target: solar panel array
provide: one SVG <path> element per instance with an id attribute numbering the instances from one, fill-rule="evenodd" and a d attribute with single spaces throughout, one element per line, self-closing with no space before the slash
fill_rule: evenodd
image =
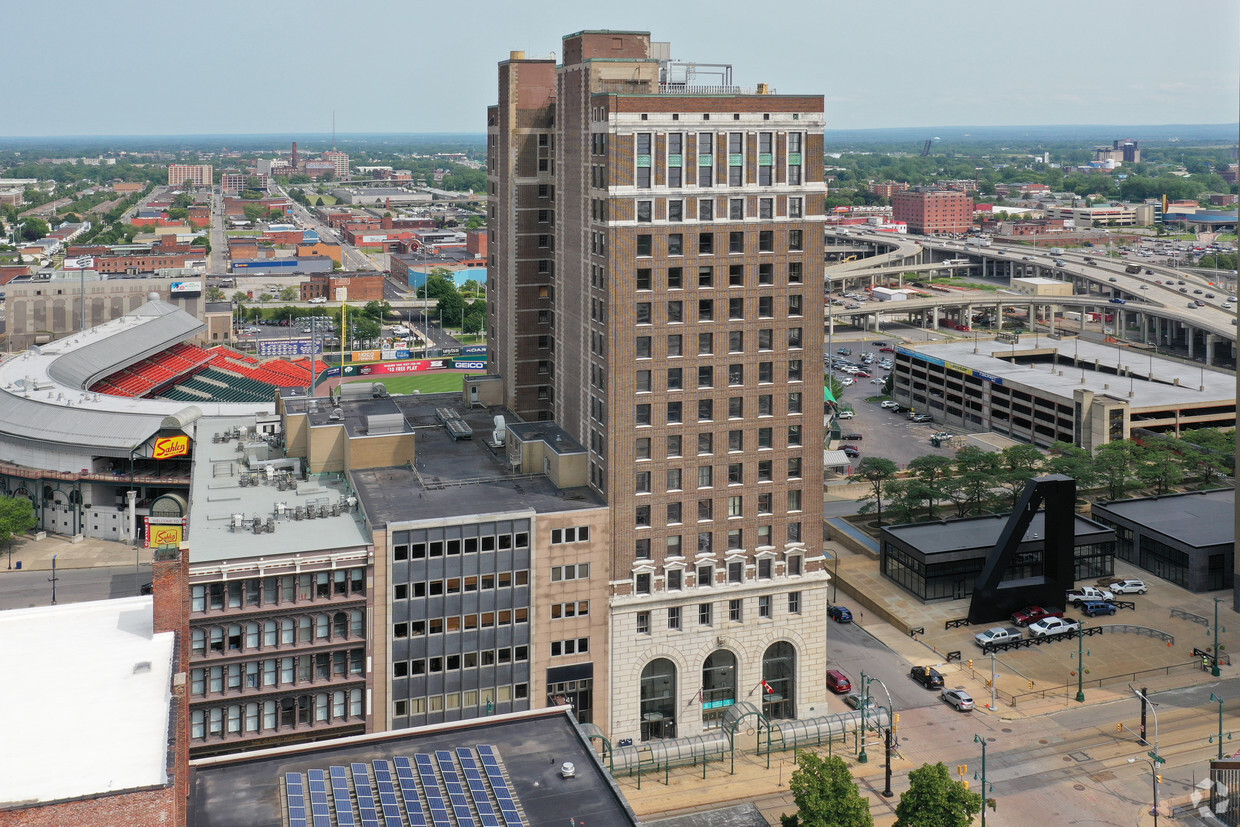
<path id="1" fill-rule="evenodd" d="M 377 759 L 370 764 L 358 762 L 345 766 L 286 773 L 284 781 L 289 827 L 523 827 L 527 825 L 494 746 L 480 745 L 473 749 L 440 750 L 387 760 Z"/>

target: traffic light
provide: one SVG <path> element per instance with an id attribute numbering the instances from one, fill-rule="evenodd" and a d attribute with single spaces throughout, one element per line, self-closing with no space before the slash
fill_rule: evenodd
<path id="1" fill-rule="evenodd" d="M 1117 732 L 1122 732 L 1123 728 L 1123 724 L 1122 723 L 1118 723 L 1117 722 L 1116 727 Z"/>
<path id="2" fill-rule="evenodd" d="M 968 661 L 968 665 L 971 670 L 973 667 L 973 659 L 970 658 Z"/>
<path id="3" fill-rule="evenodd" d="M 963 764 L 958 766 L 957 771 L 958 775 L 962 776 L 967 775 L 968 771 L 968 764 Z"/>
<path id="4" fill-rule="evenodd" d="M 1161 784 L 1163 782 L 1163 778 L 1162 774 L 1158 774 L 1156 775 L 1157 783 Z"/>
<path id="5" fill-rule="evenodd" d="M 896 725 L 898 725 L 900 721 L 900 716 L 899 712 L 894 714 L 893 723 Z"/>
<path id="6" fill-rule="evenodd" d="M 967 779 L 963 779 L 961 783 L 962 783 L 965 790 L 969 790 L 970 786 L 970 781 Z"/>

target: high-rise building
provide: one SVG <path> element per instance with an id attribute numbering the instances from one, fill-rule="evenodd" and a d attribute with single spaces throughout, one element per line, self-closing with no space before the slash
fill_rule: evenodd
<path id="1" fill-rule="evenodd" d="M 322 154 L 322 160 L 329 162 L 333 164 L 335 177 L 340 180 L 347 179 L 350 173 L 349 154 L 334 149 L 326 151 Z"/>
<path id="2" fill-rule="evenodd" d="M 949 190 L 933 190 L 926 187 L 892 194 L 893 221 L 907 223 L 909 233 L 932 235 L 966 233 L 973 225 L 973 199 L 964 192 Z"/>
<path id="3" fill-rule="evenodd" d="M 209 164 L 193 165 L 171 164 L 168 169 L 168 185 L 173 188 L 187 183 L 196 186 L 210 187 L 213 182 L 213 166 Z"/>
<path id="4" fill-rule="evenodd" d="M 752 91 L 732 85 L 730 65 L 677 62 L 644 31 L 584 31 L 564 37 L 562 65 L 516 52 L 499 67 L 499 104 L 489 110 L 490 197 L 492 371 L 503 376 L 505 405 L 528 418 L 553 419 L 587 449 L 589 486 L 608 502 L 610 526 L 610 722 L 597 721 L 613 739 L 687 736 L 717 727 L 747 700 L 769 717 L 798 717 L 824 702 L 826 581 L 822 548 L 822 420 L 818 399 L 823 351 L 823 96 L 774 94 L 761 83 Z"/>

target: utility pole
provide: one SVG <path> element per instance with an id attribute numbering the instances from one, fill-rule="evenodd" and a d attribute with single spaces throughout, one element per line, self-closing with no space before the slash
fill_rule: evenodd
<path id="1" fill-rule="evenodd" d="M 1086 700 L 1083 690 L 1083 676 L 1085 670 L 1083 660 L 1083 656 L 1087 653 L 1083 649 L 1083 638 L 1084 622 L 1081 621 L 1075 633 L 1078 640 L 1078 651 L 1077 655 L 1078 669 L 1078 690 L 1075 700 L 1082 703 Z"/>
<path id="2" fill-rule="evenodd" d="M 861 712 L 860 747 L 857 762 L 863 764 L 868 763 L 868 756 L 866 750 L 866 742 L 867 710 L 869 697 L 868 686 L 869 680 L 863 671 L 861 674 L 861 691 L 860 702 Z"/>
<path id="3" fill-rule="evenodd" d="M 974 742 L 981 745 L 982 751 L 980 779 L 981 785 L 982 804 L 981 813 L 981 827 L 985 827 L 986 820 L 987 798 L 987 793 L 993 790 L 993 785 L 988 786 L 986 775 L 986 749 L 987 745 L 986 741 L 982 736 L 975 734 Z M 979 776 L 975 774 L 975 780 Z"/>
<path id="4" fill-rule="evenodd" d="M 1224 738 L 1223 725 L 1223 710 L 1224 698 L 1218 696 L 1212 692 L 1210 698 L 1211 701 L 1216 701 L 1219 705 L 1218 730 L 1217 736 L 1209 736 L 1212 743 L 1217 737 L 1218 745 L 1218 751 L 1217 756 L 1218 760 L 1223 760 L 1223 742 Z M 1231 739 L 1232 735 L 1229 731 L 1226 735 L 1227 739 Z"/>
<path id="5" fill-rule="evenodd" d="M 56 570 L 57 555 L 53 555 L 52 562 L 52 575 L 48 581 L 52 584 L 51 605 L 56 605 L 56 584 L 59 578 L 57 577 Z"/>
<path id="6" fill-rule="evenodd" d="M 1215 597 L 1214 603 L 1213 646 L 1213 661 L 1211 673 L 1213 677 L 1220 677 L 1219 656 L 1219 633 L 1227 631 L 1219 626 L 1219 605 L 1222 599 Z M 1204 367 L 1202 371 L 1204 376 Z"/>
<path id="7" fill-rule="evenodd" d="M 1159 796 L 1157 765 L 1165 763 L 1165 759 L 1159 754 L 1159 747 L 1158 726 L 1156 710 L 1157 704 L 1149 700 L 1147 691 L 1132 689 L 1135 694 L 1148 704 L 1149 710 L 1153 716 L 1154 724 L 1154 750 L 1148 753 L 1152 771 L 1153 795 L 1153 807 L 1152 812 L 1154 816 L 1155 824 L 1157 824 Z M 1130 762 L 1136 759 L 1129 759 Z"/>

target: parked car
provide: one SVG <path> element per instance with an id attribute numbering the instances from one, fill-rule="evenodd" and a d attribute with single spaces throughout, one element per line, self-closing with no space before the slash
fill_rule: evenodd
<path id="1" fill-rule="evenodd" d="M 935 689 L 943 687 L 943 678 L 940 672 L 931 667 L 925 666 L 913 666 L 910 672 L 910 677 L 928 689 Z"/>
<path id="2" fill-rule="evenodd" d="M 1046 608 L 1035 605 L 1031 605 L 1013 614 L 1011 618 L 1012 622 L 1018 626 L 1027 626 L 1048 617 L 1063 618 L 1063 611 L 1056 608 Z"/>
<path id="3" fill-rule="evenodd" d="M 847 457 L 851 459 L 855 459 L 860 457 L 860 451 L 854 447 L 850 446 L 842 449 Z"/>
<path id="4" fill-rule="evenodd" d="M 841 440 L 863 440 L 863 435 L 859 433 L 847 433 L 841 435 Z"/>
<path id="5" fill-rule="evenodd" d="M 836 694 L 845 694 L 851 692 L 852 686 L 850 679 L 843 673 L 837 670 L 829 670 L 826 674 L 826 683 L 829 690 Z"/>
<path id="6" fill-rule="evenodd" d="M 884 346 L 880 348 L 880 352 L 889 353 L 894 353 L 895 349 L 889 346 Z"/>
<path id="7" fill-rule="evenodd" d="M 863 370 L 858 370 L 854 372 L 855 376 L 859 378 L 872 378 L 872 374 L 867 371 Z"/>
<path id="8" fill-rule="evenodd" d="M 308 300 L 308 303 L 317 304 L 327 304 L 327 298 L 322 296 L 318 297 L 314 297 Z"/>
<path id="9" fill-rule="evenodd" d="M 839 450 L 843 450 L 846 452 L 850 451 L 859 452 L 860 449 L 855 445 L 851 444 L 843 444 L 839 446 Z"/>
<path id="10" fill-rule="evenodd" d="M 910 421 L 917 423 L 929 423 L 934 421 L 932 416 L 925 414 L 916 414 L 910 417 Z"/>
<path id="11" fill-rule="evenodd" d="M 899 407 L 898 403 L 892 400 L 885 400 L 880 403 L 880 407 L 886 409 L 893 409 Z"/>
<path id="12" fill-rule="evenodd" d="M 837 349 L 836 353 L 840 355 L 851 355 L 852 352 L 850 348 L 842 347 Z"/>
<path id="13" fill-rule="evenodd" d="M 842 420 L 845 419 L 853 419 L 855 416 L 855 412 L 850 410 L 844 410 L 846 411 L 841 411 L 837 414 L 837 418 Z"/>
<path id="14" fill-rule="evenodd" d="M 1065 634 L 1079 630 L 1079 624 L 1075 621 L 1052 617 L 1043 619 L 1034 623 L 1029 626 L 1030 636 L 1034 638 L 1048 637 Z"/>
<path id="15" fill-rule="evenodd" d="M 1112 601 L 1114 597 L 1113 593 L 1108 590 L 1087 586 L 1068 592 L 1065 597 L 1065 602 L 1073 605 L 1079 607 L 1079 605 L 1087 601 Z"/>
<path id="16" fill-rule="evenodd" d="M 1023 635 L 1021 628 L 1011 627 L 993 627 L 974 636 L 975 642 L 984 649 L 990 645 L 1009 642 L 1021 639 Z"/>
<path id="17" fill-rule="evenodd" d="M 1108 587 L 1110 591 L 1116 594 L 1128 594 L 1135 593 L 1141 595 L 1147 594 L 1148 588 L 1142 580 L 1138 579 L 1126 579 L 1111 583 Z"/>
<path id="18" fill-rule="evenodd" d="M 838 605 L 832 605 L 827 609 L 828 617 L 838 623 L 849 623 L 853 621 L 853 617 L 851 611 L 846 607 Z"/>
<path id="19" fill-rule="evenodd" d="M 854 693 L 850 693 L 843 698 L 845 704 L 854 709 L 860 710 L 862 706 L 862 697 Z M 876 708 L 876 704 L 873 696 L 866 696 L 864 700 L 864 705 L 868 711 Z"/>
<path id="20" fill-rule="evenodd" d="M 974 700 L 967 692 L 957 689 L 943 689 L 940 696 L 946 703 L 953 706 L 960 712 L 972 711 L 975 706 Z"/>
<path id="21" fill-rule="evenodd" d="M 1094 617 L 1100 615 L 1114 615 L 1118 609 L 1114 603 L 1102 601 L 1089 601 L 1084 603 L 1080 607 L 1081 612 L 1089 617 Z"/>

